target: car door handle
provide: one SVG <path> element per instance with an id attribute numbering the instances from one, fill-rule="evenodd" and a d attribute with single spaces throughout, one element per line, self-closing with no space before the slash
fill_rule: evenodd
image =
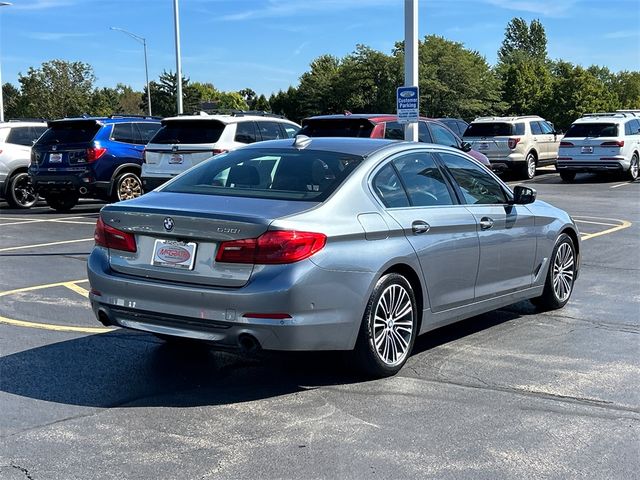
<path id="1" fill-rule="evenodd" d="M 412 222 L 412 229 L 413 233 L 418 234 L 427 233 L 430 229 L 430 225 L 427 223 L 423 221 L 419 220 Z"/>
<path id="2" fill-rule="evenodd" d="M 488 217 L 482 217 L 480 221 L 480 224 L 481 230 L 487 230 L 493 227 L 494 221 L 492 218 Z"/>

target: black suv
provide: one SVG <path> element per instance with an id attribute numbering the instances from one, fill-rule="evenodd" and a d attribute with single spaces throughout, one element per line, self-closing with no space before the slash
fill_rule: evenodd
<path id="1" fill-rule="evenodd" d="M 160 127 L 159 119 L 148 117 L 119 117 L 114 116 L 105 118 L 80 118 L 56 120 L 48 122 L 48 129 L 38 140 L 32 148 L 29 172 L 32 182 L 38 193 L 45 197 L 48 205 L 58 211 L 66 211 L 74 207 L 80 198 L 94 198 L 117 201 L 138 197 L 143 193 L 140 175 L 144 147 Z"/>

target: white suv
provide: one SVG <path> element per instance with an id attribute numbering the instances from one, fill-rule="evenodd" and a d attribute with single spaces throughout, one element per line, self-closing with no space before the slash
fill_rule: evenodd
<path id="1" fill-rule="evenodd" d="M 247 115 L 241 112 L 229 115 L 210 115 L 203 113 L 196 115 L 163 118 L 161 127 L 145 148 L 142 170 L 142 181 L 145 192 L 152 190 L 180 173 L 214 155 L 236 149 L 250 143 L 267 140 L 293 138 L 300 128 L 297 124 L 277 116 L 261 115 Z"/>
<path id="2" fill-rule="evenodd" d="M 8 122 L 0 123 L 0 198 L 4 198 L 13 208 L 29 208 L 35 204 L 38 198 L 32 186 L 27 172 L 30 161 L 32 144 L 47 130 L 47 124 L 42 122 L 10 121 Z"/>
<path id="3" fill-rule="evenodd" d="M 575 121 L 568 130 L 561 143 L 557 167 L 562 179 L 567 182 L 573 181 L 577 172 L 620 172 L 626 174 L 627 178 L 632 181 L 638 179 L 640 150 L 640 110 L 634 111 L 629 110 L 620 112 L 587 114 Z"/>
<path id="4" fill-rule="evenodd" d="M 472 148 L 485 154 L 493 166 L 515 170 L 523 177 L 530 179 L 535 176 L 536 168 L 547 165 L 554 165 L 557 159 L 560 137 L 551 123 L 538 116 L 518 116 L 516 117 L 483 117 L 475 119 L 469 126 L 463 135 L 463 139 L 470 144 Z"/>

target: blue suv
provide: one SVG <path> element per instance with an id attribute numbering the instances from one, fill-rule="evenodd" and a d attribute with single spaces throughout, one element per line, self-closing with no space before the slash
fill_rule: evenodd
<path id="1" fill-rule="evenodd" d="M 118 201 L 134 198 L 142 194 L 142 183 L 140 177 L 144 147 L 161 126 L 159 119 L 151 117 L 113 117 L 63 119 L 48 122 L 48 129 L 32 147 L 29 175 L 37 192 L 44 197 L 49 206 L 58 211 L 68 211 L 78 203 L 79 198 L 97 198 L 108 201 Z"/>

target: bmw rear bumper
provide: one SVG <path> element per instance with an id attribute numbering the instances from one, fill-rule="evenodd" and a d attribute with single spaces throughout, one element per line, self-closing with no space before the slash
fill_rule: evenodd
<path id="1" fill-rule="evenodd" d="M 119 274 L 109 268 L 107 249 L 95 248 L 88 260 L 88 275 L 91 286 L 90 302 L 96 317 L 104 324 L 161 334 L 207 340 L 214 348 L 227 349 L 239 348 L 241 337 L 248 335 L 256 339 L 263 349 L 295 351 L 318 350 L 350 350 L 354 347 L 370 288 L 374 281 L 374 273 L 328 271 L 318 267 L 308 260 L 288 265 L 262 267 L 242 288 L 214 288 L 202 286 L 184 285 Z M 247 318 L 246 313 L 286 313 L 292 317 L 284 319 Z"/>

